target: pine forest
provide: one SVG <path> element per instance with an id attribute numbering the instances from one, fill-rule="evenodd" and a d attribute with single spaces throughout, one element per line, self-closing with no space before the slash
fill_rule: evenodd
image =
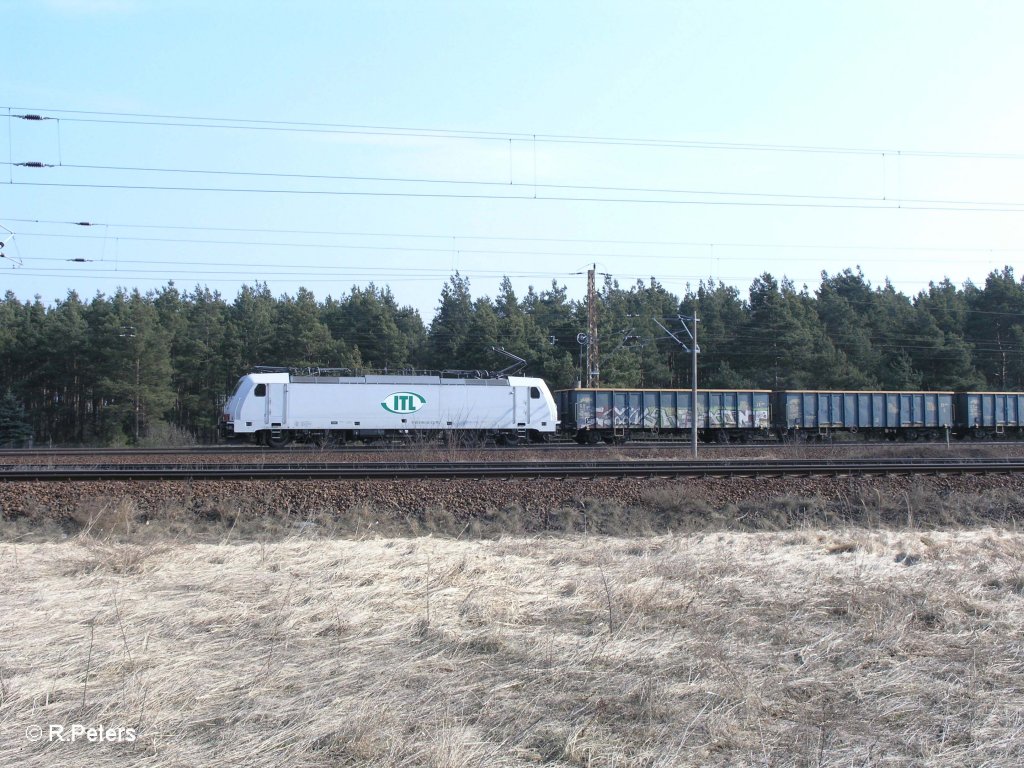
<path id="1" fill-rule="evenodd" d="M 306 366 L 388 371 L 461 369 L 494 370 L 509 362 L 491 349 L 498 346 L 528 360 L 527 373 L 544 377 L 552 389 L 572 387 L 580 376 L 581 348 L 578 336 L 587 329 L 587 297 L 573 297 L 559 284 L 517 296 L 507 278 L 495 297 L 473 296 L 468 278 L 456 273 L 445 284 L 429 324 L 413 308 L 399 305 L 389 288 L 371 285 L 321 300 L 303 288 L 295 295 L 273 295 L 266 284 L 246 286 L 232 299 L 200 286 L 184 292 L 172 283 L 156 291 L 121 290 L 84 299 L 74 291 L 51 306 L 7 292 L 0 304 L 0 444 L 23 444 L 30 435 L 36 444 L 136 445 L 206 442 L 214 440 L 218 401 L 252 365 Z M 1020 390 L 1024 385 L 1024 285 L 1008 267 L 990 273 L 983 286 L 934 282 L 916 296 L 905 296 L 888 284 L 873 286 L 858 269 L 826 274 L 816 291 L 766 273 L 752 281 L 747 294 L 718 281 L 703 282 L 677 297 L 654 278 L 626 287 L 607 276 L 597 292 L 601 387 L 691 387 L 689 354 L 665 331 L 681 332 L 680 316 L 699 316 L 699 386 L 703 388 L 763 388 L 961 390 Z"/>

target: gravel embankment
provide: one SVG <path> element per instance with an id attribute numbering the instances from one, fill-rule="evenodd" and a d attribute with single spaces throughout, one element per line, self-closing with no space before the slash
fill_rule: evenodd
<path id="1" fill-rule="evenodd" d="M 115 509 L 118 517 L 138 522 L 197 520 L 243 522 L 276 520 L 289 525 L 304 519 L 348 528 L 355 517 L 368 527 L 432 520 L 439 530 L 456 531 L 477 519 L 516 530 L 576 529 L 587 524 L 620 533 L 638 524 L 642 512 L 654 528 L 703 526 L 702 519 L 715 519 L 720 526 L 783 528 L 813 522 L 944 524 L 1000 523 L 1024 518 L 1024 477 L 1013 475 L 950 475 L 938 476 L 639 479 L 606 478 L 551 480 L 326 480 L 274 481 L 234 480 L 180 482 L 170 481 L 127 481 L 0 483 L 0 511 L 5 519 L 27 524 L 72 521 L 82 525 Z"/>

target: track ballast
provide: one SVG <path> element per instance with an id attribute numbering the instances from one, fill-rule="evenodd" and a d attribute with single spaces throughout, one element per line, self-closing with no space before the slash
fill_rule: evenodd
<path id="1" fill-rule="evenodd" d="M 53 466 L 15 465 L 0 467 L 0 482 L 32 482 L 89 480 L 322 479 L 357 480 L 361 479 L 530 478 L 642 477 L 706 477 L 812 475 L 1010 474 L 1024 472 L 1024 458 L 960 458 L 771 459 L 703 461 L 641 460 L 637 461 L 503 462 L 327 462 L 196 465 L 168 464 L 105 464 Z"/>

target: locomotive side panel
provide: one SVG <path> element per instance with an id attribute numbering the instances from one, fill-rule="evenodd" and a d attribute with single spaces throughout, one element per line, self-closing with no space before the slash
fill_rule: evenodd
<path id="1" fill-rule="evenodd" d="M 500 379 L 450 379 L 433 376 L 374 376 L 356 377 L 290 376 L 286 373 L 255 373 L 243 377 L 226 404 L 221 419 L 221 434 L 227 438 L 252 433 L 273 444 L 313 435 L 323 437 L 331 433 L 359 437 L 416 432 L 471 431 L 487 434 L 552 434 L 558 424 L 553 398 L 542 380 L 523 376 Z"/>

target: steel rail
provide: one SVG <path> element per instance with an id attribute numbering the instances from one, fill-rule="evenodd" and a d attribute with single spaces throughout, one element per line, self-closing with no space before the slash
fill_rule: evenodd
<path id="1" fill-rule="evenodd" d="M 899 459 L 881 459 L 680 461 L 489 462 L 431 462 L 317 463 L 242 465 L 104 465 L 34 466 L 28 465 L 0 467 L 0 482 L 112 480 L 174 480 L 357 479 L 552 478 L 643 477 L 677 477 L 692 476 L 711 477 L 808 475 L 946 474 L 1024 473 L 1024 458 L 989 459 L 925 458 Z"/>
<path id="2" fill-rule="evenodd" d="M 439 442 L 424 443 L 387 443 L 353 444 L 325 447 L 303 444 L 299 444 L 276 448 L 249 444 L 232 446 L 226 445 L 159 448 L 42 448 L 0 449 L 0 457 L 131 456 L 165 455 L 169 456 L 240 455 L 259 455 L 285 457 L 292 455 L 321 455 L 335 453 L 374 453 L 389 452 L 400 453 L 419 450 L 456 451 L 509 451 L 565 449 L 595 450 L 593 446 L 581 446 L 574 442 L 559 442 L 526 444 L 518 446 L 483 445 L 447 446 Z M 668 447 L 666 443 L 652 443 Z"/>
<path id="3" fill-rule="evenodd" d="M 305 444 L 276 448 L 255 445 L 174 447 L 164 448 L 32 448 L 0 449 L 0 458 L 98 456 L 201 456 L 258 455 L 272 457 L 286 457 L 292 455 L 327 455 L 333 453 L 401 453 L 420 450 L 434 450 L 446 452 L 564 450 L 583 452 L 599 452 L 604 449 L 628 450 L 633 449 L 688 449 L 690 444 L 684 440 L 662 440 L 652 441 L 632 441 L 616 444 L 579 445 L 573 441 L 537 443 L 514 446 L 483 445 L 447 446 L 439 442 L 423 443 L 355 444 L 327 447 L 319 447 Z M 709 443 L 701 447 L 707 451 L 755 449 L 784 450 L 797 448 L 810 451 L 880 447 L 895 449 L 945 448 L 946 444 L 941 441 L 894 442 L 890 441 L 829 441 L 798 444 L 766 440 L 747 443 Z M 1000 441 L 952 441 L 950 448 L 1004 447 L 1024 446 L 1023 441 L 1004 440 Z"/>

